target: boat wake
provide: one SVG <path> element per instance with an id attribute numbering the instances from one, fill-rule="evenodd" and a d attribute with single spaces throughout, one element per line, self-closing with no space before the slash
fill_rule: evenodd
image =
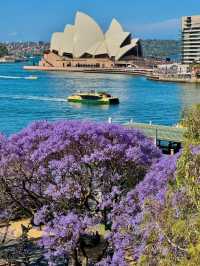
<path id="1" fill-rule="evenodd" d="M 0 99 L 1 98 L 12 100 L 26 100 L 24 101 L 28 100 L 33 101 L 31 100 L 36 101 L 44 101 L 61 102 L 67 102 L 67 99 L 63 98 L 46 97 L 36 96 L 30 96 L 14 95 L 10 95 L 12 96 L 6 95 L 0 95 Z"/>
<path id="2" fill-rule="evenodd" d="M 8 76 L 0 75 L 0 79 L 17 79 L 32 80 L 36 80 L 37 78 L 38 77 L 32 76 L 21 77 L 17 76 Z"/>

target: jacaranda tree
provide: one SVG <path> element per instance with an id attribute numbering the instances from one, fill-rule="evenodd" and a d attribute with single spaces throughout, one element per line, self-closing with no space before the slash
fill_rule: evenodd
<path id="1" fill-rule="evenodd" d="M 68 122 L 64 121 L 55 123 L 39 122 L 33 124 L 21 132 L 8 138 L 1 136 L 0 141 L 0 187 L 2 200 L 0 204 L 1 212 L 1 217 L 8 216 L 14 218 L 26 216 L 34 219 L 34 224 L 43 226 L 44 236 L 40 244 L 45 248 L 47 257 L 50 263 L 57 265 L 61 258 L 63 263 L 70 261 L 75 265 L 94 263 L 103 263 L 104 259 L 108 260 L 113 259 L 116 254 L 117 246 L 110 238 L 115 237 L 118 242 L 116 233 L 117 207 L 122 208 L 121 203 L 126 196 L 144 177 L 150 167 L 161 156 L 160 152 L 151 141 L 138 131 L 115 125 L 87 122 L 74 121 Z M 132 215 L 137 213 L 136 209 Z"/>

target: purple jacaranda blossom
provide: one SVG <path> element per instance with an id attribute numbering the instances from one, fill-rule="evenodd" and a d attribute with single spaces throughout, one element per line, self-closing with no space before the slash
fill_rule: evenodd
<path id="1" fill-rule="evenodd" d="M 112 244 L 114 252 L 114 255 L 111 259 L 111 266 L 117 258 L 126 262 L 128 256 L 135 263 L 144 253 L 147 239 L 149 238 L 150 233 L 154 230 L 159 231 L 154 222 L 148 224 L 144 227 L 142 225 L 146 214 L 149 210 L 154 211 L 159 214 L 159 211 L 165 203 L 165 197 L 169 181 L 175 181 L 176 164 L 181 154 L 179 154 L 172 156 L 163 156 L 157 163 L 153 164 L 143 180 L 133 189 L 114 206 L 111 213 L 112 228 L 109 240 Z M 154 205 L 146 204 L 149 201 L 154 201 Z M 162 235 L 160 235 L 160 240 L 162 243 Z M 121 250 L 125 250 L 124 254 Z M 120 258 L 118 254 L 120 250 Z"/>
<path id="2" fill-rule="evenodd" d="M 62 256 L 68 259 L 79 247 L 81 234 L 87 233 L 88 227 L 104 224 L 107 230 L 111 228 L 119 234 L 111 236 L 117 244 L 112 244 L 109 248 L 114 247 L 116 251 L 113 256 L 113 265 L 121 264 L 125 266 L 125 248 L 132 242 L 133 236 L 128 233 L 126 237 L 119 231 L 124 225 L 119 215 L 123 214 L 122 218 L 133 227 L 135 223 L 132 218 L 139 213 L 141 206 L 132 198 L 141 200 L 145 193 L 141 190 L 147 188 L 148 181 L 153 193 L 153 187 L 160 181 L 152 181 L 153 176 L 146 176 L 147 181 L 143 180 L 150 167 L 161 157 L 161 152 L 154 145 L 151 139 L 146 138 L 142 133 L 136 130 L 117 125 L 105 123 L 97 123 L 85 121 L 62 121 L 51 123 L 42 120 L 31 125 L 19 133 L 7 138 L 0 136 L 0 181 L 5 201 L 2 206 L 12 206 L 13 217 L 20 214 L 14 210 L 20 211 L 24 215 L 31 217 L 35 216 L 35 224 L 45 225 L 45 232 L 42 242 L 50 262 L 54 263 L 56 258 Z M 144 182 L 142 187 L 138 188 L 140 180 Z M 120 241 L 123 249 L 120 250 Z M 132 192 L 136 186 L 136 192 Z M 127 205 L 128 196 L 130 200 Z M 104 257 L 108 257 L 106 253 Z"/>
<path id="3" fill-rule="evenodd" d="M 66 260 L 71 256 L 73 256 L 73 252 L 77 247 L 78 249 L 80 244 L 79 242 L 81 234 L 84 234 L 86 229 L 91 225 L 89 218 L 85 217 L 81 217 L 71 212 L 66 215 L 58 215 L 46 225 L 44 231 L 44 235 L 41 241 L 40 240 L 40 245 L 45 248 L 48 252 L 44 255 L 48 259 L 49 263 L 55 263 L 61 258 Z"/>

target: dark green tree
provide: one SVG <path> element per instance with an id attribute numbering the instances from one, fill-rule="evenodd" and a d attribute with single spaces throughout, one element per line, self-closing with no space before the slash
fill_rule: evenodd
<path id="1" fill-rule="evenodd" d="M 3 44 L 0 44 L 0 57 L 2 57 L 6 55 L 8 55 L 8 51 L 7 47 Z"/>

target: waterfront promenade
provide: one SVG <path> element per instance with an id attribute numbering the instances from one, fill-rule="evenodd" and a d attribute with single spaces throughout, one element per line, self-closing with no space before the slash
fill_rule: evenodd
<path id="1" fill-rule="evenodd" d="M 184 136 L 186 129 L 174 126 L 153 125 L 152 124 L 138 123 L 131 122 L 127 124 L 124 125 L 130 128 L 134 128 L 139 130 L 143 132 L 146 136 L 151 138 L 155 140 L 154 141 L 155 145 L 159 147 L 164 153 L 169 154 L 173 154 L 177 152 L 182 148 L 184 141 Z"/>
<path id="2" fill-rule="evenodd" d="M 153 138 L 157 138 L 157 140 L 162 140 L 166 141 L 173 142 L 183 143 L 184 139 L 184 134 L 186 130 L 183 128 L 178 127 L 174 126 L 170 126 L 156 125 L 141 123 L 134 123 L 132 122 L 125 125 L 131 128 L 135 128 L 140 130 L 143 131 L 146 136 Z"/>
<path id="3" fill-rule="evenodd" d="M 146 68 L 94 68 L 68 67 L 62 67 L 44 66 L 24 66 L 24 70 L 31 71 L 31 70 L 36 71 L 56 71 L 61 72 L 59 71 L 66 72 L 72 72 L 77 73 L 75 72 L 82 73 L 100 73 L 107 74 L 105 73 L 112 74 L 117 74 L 136 75 L 140 75 L 145 76 L 151 73 L 152 71 L 152 69 Z"/>
<path id="4" fill-rule="evenodd" d="M 182 83 L 200 83 L 200 79 L 196 77 L 189 77 L 181 75 L 161 75 L 147 74 L 147 79 L 157 81 L 169 82 Z"/>
<path id="5" fill-rule="evenodd" d="M 82 73 L 95 73 L 110 74 L 114 74 L 133 75 L 144 76 L 149 80 L 160 81 L 164 82 L 185 83 L 200 83 L 200 78 L 197 76 L 189 74 L 188 75 L 176 74 L 158 74 L 156 71 L 155 73 L 153 68 L 145 67 L 135 67 L 137 68 L 129 67 L 124 67 L 102 68 L 98 68 L 92 67 L 94 68 L 84 67 L 63 67 L 47 66 L 43 66 L 40 65 L 36 66 L 23 66 L 24 70 L 29 71 L 53 71 L 57 72 Z"/>

